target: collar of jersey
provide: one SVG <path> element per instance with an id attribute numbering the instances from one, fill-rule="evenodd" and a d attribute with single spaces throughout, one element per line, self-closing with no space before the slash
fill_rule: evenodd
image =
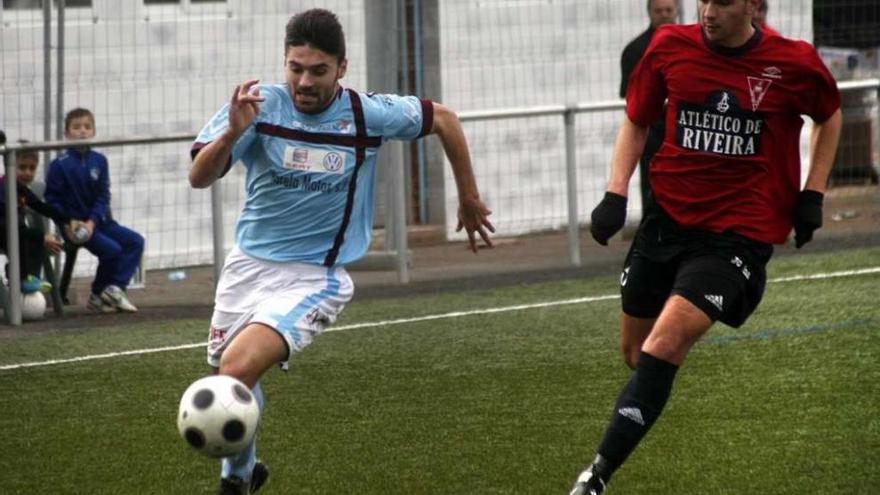
<path id="1" fill-rule="evenodd" d="M 700 32 L 705 46 L 710 50 L 720 55 L 733 57 L 743 55 L 758 45 L 763 37 L 763 32 L 757 25 L 753 24 L 755 31 L 748 41 L 737 47 L 728 47 L 716 44 L 708 40 L 704 30 L 700 26 Z"/>

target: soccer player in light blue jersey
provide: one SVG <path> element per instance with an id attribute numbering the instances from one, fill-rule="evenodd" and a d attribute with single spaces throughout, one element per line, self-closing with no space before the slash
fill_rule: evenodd
<path id="1" fill-rule="evenodd" d="M 325 9 L 312 9 L 293 16 L 286 27 L 284 60 L 286 84 L 260 85 L 252 79 L 236 87 L 230 100 L 201 131 L 194 144 L 189 181 L 194 188 L 206 188 L 224 175 L 235 162 L 246 166 L 246 201 L 236 228 L 236 244 L 226 260 L 217 288 L 208 344 L 208 363 L 217 373 L 234 376 L 252 388 L 262 408 L 261 375 L 278 362 L 284 366 L 294 353 L 303 349 L 335 319 L 353 294 L 353 284 L 344 266 L 362 257 L 368 248 L 372 226 L 375 167 L 378 148 L 385 139 L 411 140 L 435 133 L 441 141 L 455 177 L 459 197 L 458 228 L 466 231 L 471 249 L 476 253 L 479 240 L 491 248 L 489 210 L 480 198 L 471 165 L 467 142 L 456 114 L 444 106 L 411 96 L 360 94 L 339 84 L 346 71 L 344 32 L 336 16 Z M 269 470 L 257 459 L 253 443 L 245 452 L 222 460 L 220 494 L 254 493 L 265 481 Z"/>

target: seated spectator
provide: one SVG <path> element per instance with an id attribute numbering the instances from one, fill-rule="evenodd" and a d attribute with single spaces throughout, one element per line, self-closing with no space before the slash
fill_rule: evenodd
<path id="1" fill-rule="evenodd" d="M 41 279 L 42 262 L 48 253 L 57 254 L 62 251 L 62 244 L 54 234 L 46 232 L 42 220 L 31 213 L 35 212 L 50 218 L 66 230 L 71 228 L 69 216 L 45 203 L 28 187 L 34 180 L 39 160 L 38 153 L 34 151 L 24 151 L 17 154 L 16 174 L 18 205 L 18 222 L 20 265 L 23 292 L 30 292 L 40 290 L 45 292 L 51 289 L 51 284 Z M 0 247 L 5 251 L 8 245 L 6 233 L 6 201 L 5 176 L 0 181 L 0 204 L 2 208 L 0 215 Z"/>
<path id="2" fill-rule="evenodd" d="M 98 266 L 87 304 L 88 308 L 100 312 L 136 312 L 137 308 L 130 301 L 126 291 L 128 284 L 139 264 L 144 247 L 144 238 L 136 232 L 117 223 L 109 216 L 110 198 L 110 182 L 109 171 L 106 157 L 87 146 L 72 146 L 50 163 L 46 187 L 46 202 L 63 212 L 73 219 L 72 231 L 65 234 L 65 241 L 77 245 L 81 245 L 98 258 Z M 95 137 L 95 117 L 88 109 L 78 108 L 68 112 L 65 118 L 65 138 L 71 140 L 86 140 Z M 83 233 L 75 235 L 78 229 Z"/>

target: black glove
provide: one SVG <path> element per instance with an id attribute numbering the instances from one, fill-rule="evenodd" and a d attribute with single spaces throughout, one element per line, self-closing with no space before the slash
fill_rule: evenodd
<path id="1" fill-rule="evenodd" d="M 822 209 L 824 194 L 819 192 L 811 190 L 803 190 L 800 194 L 798 198 L 794 214 L 793 224 L 795 232 L 795 244 L 796 248 L 800 248 L 812 239 L 814 231 L 822 226 Z"/>
<path id="2" fill-rule="evenodd" d="M 591 224 L 590 231 L 594 239 L 600 244 L 604 246 L 608 244 L 608 239 L 616 233 L 624 226 L 626 214 L 627 197 L 611 192 L 606 192 L 601 202 L 596 206 L 591 215 Z"/>

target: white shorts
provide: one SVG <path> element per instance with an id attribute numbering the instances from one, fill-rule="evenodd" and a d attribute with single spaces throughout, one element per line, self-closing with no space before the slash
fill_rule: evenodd
<path id="1" fill-rule="evenodd" d="M 296 262 L 275 262 L 256 259 L 244 253 L 236 245 L 226 259 L 216 291 L 214 312 L 212 317 L 207 350 L 208 365 L 219 368 L 221 355 L 238 333 L 251 323 L 262 323 L 276 330 L 286 342 L 289 351 L 288 359 L 311 343 L 314 337 L 335 321 L 338 315 L 353 295 L 353 282 L 344 267 L 327 267 Z M 281 366 L 286 369 L 286 360 Z"/>

